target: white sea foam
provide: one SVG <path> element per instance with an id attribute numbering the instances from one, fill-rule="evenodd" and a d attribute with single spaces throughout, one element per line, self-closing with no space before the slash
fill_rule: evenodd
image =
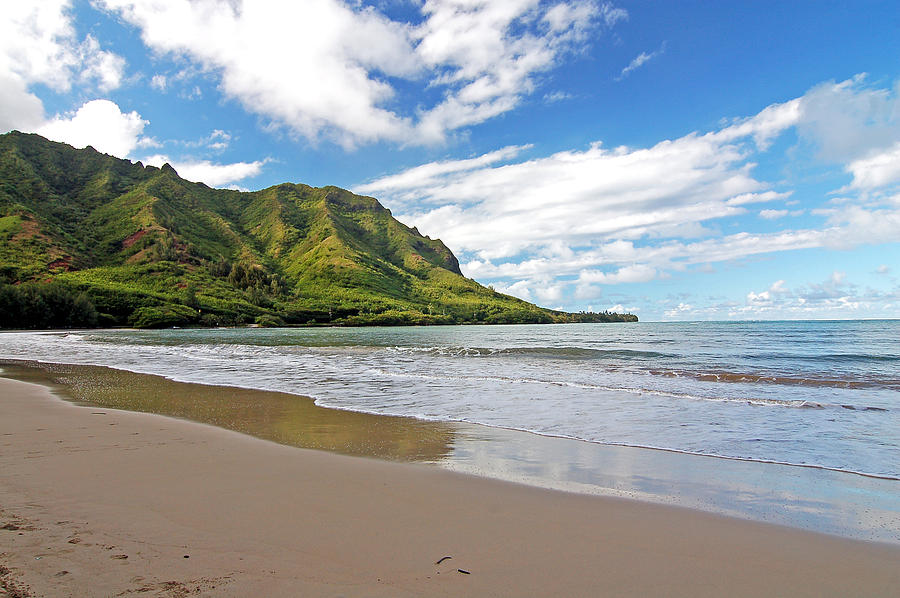
<path id="1" fill-rule="evenodd" d="M 477 423 L 601 443 L 645 446 L 684 452 L 805 465 L 889 476 L 900 476 L 900 393 L 892 381 L 900 380 L 900 362 L 891 358 L 900 330 L 898 323 L 758 323 L 754 324 L 653 325 L 599 325 L 362 329 L 95 331 L 64 333 L 9 333 L 0 335 L 0 357 L 104 365 L 191 382 L 257 388 L 312 396 L 321 405 L 365 412 Z M 822 327 L 828 328 L 828 340 L 813 342 Z"/>

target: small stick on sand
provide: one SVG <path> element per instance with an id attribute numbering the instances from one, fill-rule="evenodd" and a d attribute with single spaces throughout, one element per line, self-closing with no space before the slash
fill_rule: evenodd
<path id="1" fill-rule="evenodd" d="M 436 564 L 436 565 L 441 563 L 446 560 L 451 559 L 452 559 L 452 556 L 444 556 L 434 563 Z"/>

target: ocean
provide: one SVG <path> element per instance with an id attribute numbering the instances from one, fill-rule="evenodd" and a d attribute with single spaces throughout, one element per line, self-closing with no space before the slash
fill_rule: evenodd
<path id="1" fill-rule="evenodd" d="M 441 421 L 460 421 L 603 444 L 653 448 L 725 458 L 810 466 L 900 480 L 900 321 L 769 321 L 375 328 L 113 330 L 0 334 L 0 357 L 65 363 L 102 365 L 189 382 L 282 391 L 312 397 L 321 405 L 347 410 Z"/>
<path id="2" fill-rule="evenodd" d="M 106 366 L 132 372 L 161 375 L 176 381 L 274 391 L 311 397 L 320 407 L 441 422 L 441 451 L 413 458 L 457 471 L 563 490 L 638 498 L 865 539 L 900 543 L 900 321 L 804 321 L 648 323 L 370 328 L 99 330 L 59 332 L 11 332 L 0 334 L 0 359 Z M 276 424 L 266 437 L 282 437 L 305 417 Z M 359 420 L 356 442 L 366 443 L 365 421 Z"/>

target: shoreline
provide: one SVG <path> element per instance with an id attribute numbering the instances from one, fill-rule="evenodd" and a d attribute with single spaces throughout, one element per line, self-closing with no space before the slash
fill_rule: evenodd
<path id="1" fill-rule="evenodd" d="M 36 595 L 107 595 L 112 593 L 153 591 L 162 596 L 198 589 L 205 595 L 355 595 L 390 596 L 591 595 L 746 596 L 779 594 L 797 596 L 886 595 L 900 583 L 900 548 L 742 520 L 681 508 L 630 500 L 563 493 L 448 472 L 438 468 L 360 458 L 284 446 L 215 427 L 156 415 L 73 405 L 53 396 L 45 387 L 0 378 L 0 473 L 0 503 L 3 579 Z"/>
<path id="2" fill-rule="evenodd" d="M 67 402 L 173 417 L 232 431 L 284 445 L 394 461 L 421 463 L 450 471 L 546 489 L 588 495 L 614 497 L 687 508 L 753 521 L 773 523 L 848 538 L 900 545 L 900 485 L 896 480 L 826 468 L 706 455 L 657 448 L 595 443 L 520 430 L 460 422 L 439 422 L 318 406 L 311 398 L 288 393 L 175 381 L 161 376 L 101 366 L 9 360 L 0 360 L 0 375 L 49 386 Z"/>
<path id="3" fill-rule="evenodd" d="M 753 463 L 810 469 L 888 481 L 900 481 L 900 476 L 845 469 L 824 465 L 792 462 L 758 458 L 695 452 L 659 446 L 595 441 L 565 435 L 541 432 L 530 429 L 457 420 L 422 419 L 414 416 L 400 415 L 390 415 L 362 410 L 357 410 L 318 404 L 311 396 L 280 391 L 259 389 L 254 387 L 184 381 L 159 374 L 140 372 L 134 370 L 102 365 L 30 360 L 6 358 L 0 358 L 0 377 L 3 377 L 3 366 L 33 370 L 42 369 L 49 374 L 51 367 L 56 366 L 101 370 L 112 370 L 142 377 L 156 378 L 180 385 L 205 387 L 227 391 L 247 391 L 263 393 L 270 395 L 287 395 L 300 400 L 312 402 L 317 409 L 335 412 L 353 413 L 383 419 L 415 421 L 430 424 L 453 426 L 469 426 L 534 435 L 538 437 L 580 442 L 603 447 L 616 447 L 669 453 L 688 456 L 749 463 Z M 131 408 L 122 408 L 126 410 L 154 413 L 166 415 L 157 411 Z M 83 404 L 96 404 L 86 399 Z M 71 397 L 72 401 L 79 405 L 78 399 Z M 190 421 L 201 421 L 187 416 Z M 385 455 L 374 455 L 379 458 L 385 458 Z M 65 385 L 58 385 L 66 392 Z M 15 373 L 12 378 L 20 379 Z"/>

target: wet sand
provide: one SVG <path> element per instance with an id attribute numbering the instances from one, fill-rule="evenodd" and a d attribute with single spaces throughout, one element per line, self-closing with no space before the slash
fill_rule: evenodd
<path id="1" fill-rule="evenodd" d="M 418 464 L 390 462 L 285 446 L 210 426 L 156 415 L 74 405 L 58 399 L 42 386 L 0 378 L 0 585 L 9 595 L 60 596 L 158 595 L 259 596 L 734 596 L 888 596 L 900 586 L 900 547 L 840 538 L 678 508 L 620 499 L 569 494 L 457 474 Z"/>
<path id="2" fill-rule="evenodd" d="M 98 366 L 0 360 L 0 376 L 48 386 L 58 395 L 77 404 L 159 414 L 211 425 L 287 445 L 390 460 L 434 463 L 447 457 L 452 451 L 452 444 L 461 427 L 457 424 L 417 420 L 413 418 L 376 415 L 317 406 L 311 398 L 293 394 L 244 388 L 195 384 L 174 381 L 163 377 Z"/>
<path id="3" fill-rule="evenodd" d="M 750 462 L 631 447 L 606 445 L 457 422 L 439 422 L 361 413 L 318 406 L 309 397 L 252 389 L 184 383 L 157 376 L 98 366 L 0 360 L 0 375 L 51 387 L 56 395 L 78 404 L 159 414 L 209 424 L 286 445 L 396 461 L 426 463 L 459 472 L 557 490 L 634 499 L 677 506 L 846 537 L 900 545 L 900 482 L 819 469 Z"/>

